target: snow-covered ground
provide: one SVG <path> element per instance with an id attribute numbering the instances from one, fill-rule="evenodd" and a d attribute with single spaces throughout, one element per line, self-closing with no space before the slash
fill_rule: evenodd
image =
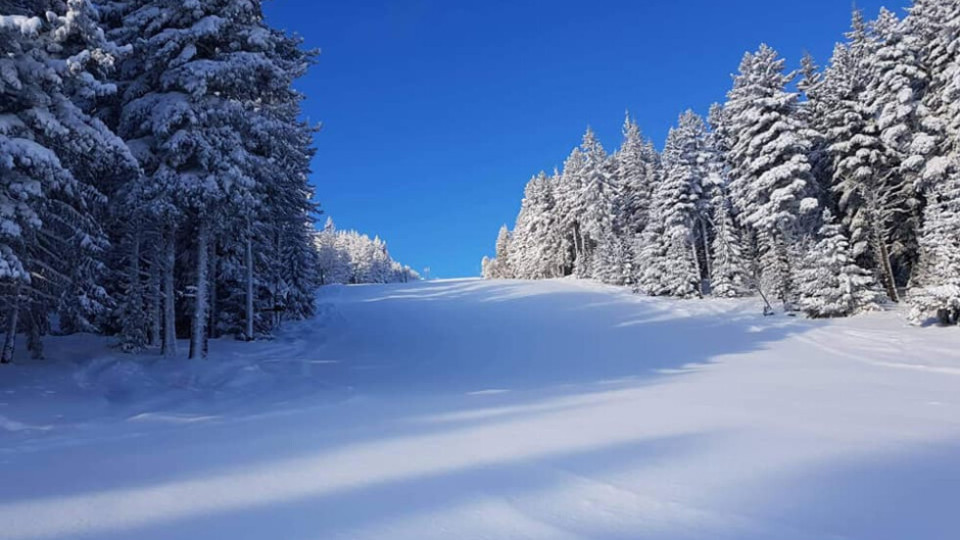
<path id="1" fill-rule="evenodd" d="M 463 280 L 399 285 L 326 288 L 320 293 L 321 313 L 315 321 L 287 327 L 273 343 L 216 342 L 211 360 L 192 363 L 115 355 L 99 339 L 51 339 L 50 358 L 81 357 L 0 368 L 0 539 L 412 539 L 746 539 L 955 540 L 960 530 L 960 334 L 956 329 L 908 327 L 897 312 L 827 322 L 762 316 L 756 300 L 684 302 L 637 297 L 613 288 L 573 281 L 524 283 Z"/>

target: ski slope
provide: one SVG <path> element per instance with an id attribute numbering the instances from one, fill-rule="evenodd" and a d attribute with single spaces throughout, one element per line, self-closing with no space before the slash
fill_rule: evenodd
<path id="1" fill-rule="evenodd" d="M 122 356 L 97 338 L 77 337 L 50 340 L 48 360 L 0 368 L 0 538 L 7 540 L 58 539 L 271 539 L 300 540 L 559 539 L 623 540 L 742 539 L 952 540 L 960 537 L 960 336 L 956 328 L 910 328 L 895 311 L 833 322 L 762 316 L 756 300 L 684 302 L 637 297 L 615 288 L 574 281 L 502 282 L 459 280 L 385 286 L 333 287 L 321 291 L 318 319 L 285 328 L 272 343 L 215 342 L 209 362 Z"/>

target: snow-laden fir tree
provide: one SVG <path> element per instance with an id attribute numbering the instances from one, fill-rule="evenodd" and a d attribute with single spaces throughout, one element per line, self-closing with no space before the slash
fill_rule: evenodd
<path id="1" fill-rule="evenodd" d="M 803 215 L 817 207 L 816 192 L 808 159 L 811 143 L 807 127 L 798 113 L 798 95 L 785 89 L 795 76 L 784 71 L 784 62 L 771 47 L 764 45 L 756 52 L 745 54 L 724 108 L 724 129 L 729 145 L 726 159 L 729 166 L 731 198 L 743 224 L 751 229 L 756 239 L 761 258 L 759 267 L 764 289 L 788 306 L 794 294 L 791 275 L 794 270 L 790 247 L 804 232 Z"/>
<path id="2" fill-rule="evenodd" d="M 916 0 L 905 23 L 908 39 L 916 40 L 922 66 L 929 74 L 929 82 L 919 112 L 924 134 L 930 137 L 926 145 L 932 148 L 924 162 L 917 188 L 926 202 L 920 233 L 918 262 L 911 281 L 909 300 L 913 307 L 912 318 L 917 321 L 932 315 L 947 323 L 957 322 L 960 303 L 956 278 L 958 268 L 957 225 L 957 208 L 960 191 L 957 186 L 957 178 L 960 173 L 960 106 L 956 105 L 960 97 L 960 84 L 956 76 L 960 71 L 960 4 L 946 0 Z"/>
<path id="3" fill-rule="evenodd" d="M 801 60 L 800 76 L 796 86 L 805 99 L 798 104 L 798 114 L 802 121 L 808 129 L 811 149 L 808 153 L 808 158 L 811 168 L 811 173 L 817 192 L 823 196 L 830 193 L 833 179 L 832 164 L 828 149 L 829 144 L 826 138 L 828 109 L 826 101 L 824 75 L 812 55 L 805 53 Z M 828 206 L 832 205 L 831 201 L 824 201 Z"/>
<path id="4" fill-rule="evenodd" d="M 824 135 L 832 166 L 831 188 L 838 196 L 838 203 L 844 217 L 843 222 L 850 234 L 851 247 L 854 257 L 868 268 L 881 274 L 888 296 L 894 301 L 898 300 L 896 281 L 891 261 L 888 241 L 898 217 L 896 195 L 900 191 L 891 183 L 899 180 L 893 173 L 893 167 L 887 158 L 876 119 L 867 102 L 867 84 L 872 74 L 873 51 L 877 48 L 860 11 L 855 11 L 851 30 L 847 35 L 849 43 L 837 45 L 830 65 L 826 72 L 820 95 L 825 109 Z"/>
<path id="5" fill-rule="evenodd" d="M 663 244 L 659 251 L 665 259 L 659 265 L 663 273 L 660 280 L 665 295 L 689 297 L 702 294 L 701 285 L 703 274 L 700 261 L 709 259 L 709 253 L 701 258 L 700 247 L 706 248 L 706 229 L 702 224 L 709 218 L 701 213 L 707 206 L 704 201 L 704 184 L 711 172 L 704 162 L 707 131 L 703 119 L 691 111 L 686 111 L 680 118 L 677 126 L 670 131 L 663 154 L 664 176 L 655 193 L 653 205 L 657 207 L 659 216 L 662 221 L 663 231 L 655 240 Z"/>
<path id="6" fill-rule="evenodd" d="M 882 9 L 879 16 L 871 25 L 875 45 L 870 76 L 865 96 L 869 110 L 875 115 L 888 166 L 885 175 L 884 187 L 887 208 L 893 219 L 887 226 L 892 270 L 898 285 L 906 285 L 916 260 L 921 203 L 921 196 L 917 189 L 919 176 L 926 161 L 935 148 L 936 139 L 929 134 L 924 126 L 926 110 L 922 103 L 929 81 L 929 75 L 921 62 L 921 42 L 909 33 L 906 21 L 901 21 L 890 10 Z"/>
<path id="7" fill-rule="evenodd" d="M 930 191 L 924 214 L 924 221 L 920 242 L 920 255 L 917 269 L 908 299 L 912 308 L 911 319 L 920 324 L 928 317 L 937 317 L 942 324 L 956 324 L 960 319 L 960 234 L 960 181 L 954 176 L 938 184 Z"/>
<path id="8" fill-rule="evenodd" d="M 638 234 L 643 231 L 648 223 L 653 194 L 659 179 L 660 168 L 659 155 L 652 143 L 644 138 L 638 125 L 627 113 L 622 129 L 623 139 L 621 146 L 614 156 L 617 169 L 616 178 L 621 190 L 622 208 L 616 228 L 625 237 Z"/>
<path id="9" fill-rule="evenodd" d="M 134 149 L 145 175 L 131 191 L 133 204 L 142 220 L 150 223 L 167 256 L 162 260 L 165 350 L 174 353 L 177 314 L 191 312 L 191 357 L 204 355 L 211 299 L 220 276 L 211 274 L 211 254 L 224 256 L 217 266 L 217 274 L 227 269 L 240 250 L 243 268 L 245 336 L 252 333 L 257 309 L 276 310 L 281 301 L 280 254 L 300 252 L 300 261 L 285 271 L 297 273 L 297 289 L 308 283 L 307 254 L 309 236 L 301 227 L 309 220 L 310 192 L 306 187 L 307 164 L 311 155 L 309 128 L 296 121 L 300 97 L 290 86 L 309 64 L 310 54 L 300 50 L 299 41 L 265 26 L 259 1 L 235 0 L 176 1 L 170 0 L 131 0 L 110 5 L 116 24 L 112 36 L 135 47 L 135 54 L 122 64 L 123 92 L 117 129 Z M 187 305 L 176 306 L 176 273 L 189 284 L 183 296 Z M 255 242 L 267 258 L 258 262 L 252 257 Z M 270 269 L 274 275 L 257 277 L 257 266 Z M 176 258 L 188 260 L 189 266 L 177 267 Z M 268 306 L 258 306 L 256 300 L 265 296 Z"/>
<path id="10" fill-rule="evenodd" d="M 882 297 L 872 274 L 858 265 L 847 238 L 829 210 L 825 210 L 822 220 L 823 224 L 819 232 L 819 239 L 805 255 L 797 277 L 798 299 L 798 307 L 809 316 L 816 318 L 844 317 L 866 310 L 876 309 Z"/>
<path id="11" fill-rule="evenodd" d="M 731 206 L 728 199 L 722 194 L 714 199 L 712 223 L 713 232 L 711 282 L 711 295 L 716 297 L 729 298 L 749 295 L 752 291 L 752 272 L 749 266 L 749 261 L 744 249 L 738 228 L 733 219 Z"/>
<path id="12" fill-rule="evenodd" d="M 530 180 L 525 188 L 521 209 L 512 234 L 511 249 L 511 267 L 514 277 L 522 279 L 538 279 L 562 277 L 562 269 L 559 218 L 556 213 L 556 204 L 554 196 L 556 177 L 552 178 L 542 172 Z"/>
<path id="13" fill-rule="evenodd" d="M 957 104 L 960 88 L 957 78 L 960 32 L 960 6 L 954 0 L 915 0 L 905 24 L 907 38 L 914 49 L 919 51 L 920 64 L 930 78 L 919 111 L 924 136 L 914 142 L 915 152 L 925 156 L 917 187 L 922 194 L 934 184 L 956 173 L 957 135 L 960 130 L 960 109 Z"/>
<path id="14" fill-rule="evenodd" d="M 496 242 L 496 268 L 493 272 L 496 279 L 510 279 L 514 277 L 511 264 L 512 252 L 511 246 L 512 240 L 512 235 L 509 229 L 506 225 L 502 225 L 498 234 Z"/>
<path id="15" fill-rule="evenodd" d="M 563 275 L 583 275 L 585 267 L 586 252 L 582 218 L 584 211 L 584 205 L 582 200 L 583 184 L 583 174 L 585 167 L 585 159 L 580 148 L 576 147 L 564 162 L 563 167 L 556 186 L 556 212 L 560 219 L 559 226 L 561 238 L 561 247 Z"/>
<path id="16" fill-rule="evenodd" d="M 665 276 L 673 270 L 666 267 L 667 255 L 666 229 L 663 217 L 663 210 L 662 205 L 656 203 L 664 182 L 660 181 L 654 193 L 654 203 L 650 209 L 648 223 L 632 246 L 635 273 L 634 280 L 634 289 L 638 292 L 652 296 L 657 296 L 671 294 Z"/>
<path id="17" fill-rule="evenodd" d="M 10 362 L 17 330 L 28 331 L 28 346 L 36 357 L 41 354 L 39 336 L 50 329 L 49 313 L 57 312 L 61 332 L 94 331 L 111 302 L 103 285 L 106 239 L 98 219 L 105 200 L 97 184 L 131 174 L 134 166 L 126 147 L 102 123 L 91 117 L 83 107 L 90 98 L 110 92 L 113 88 L 96 77 L 112 68 L 116 48 L 102 38 L 92 6 L 84 0 L 66 2 L 0 2 L 0 74 L 0 192 L 0 289 L 7 333 L 0 362 Z"/>
<path id="18" fill-rule="evenodd" d="M 596 252 L 603 238 L 614 230 L 619 194 L 618 185 L 614 182 L 612 172 L 612 162 L 592 129 L 588 128 L 584 135 L 580 150 L 582 157 L 582 165 L 578 172 L 580 178 L 574 182 L 580 186 L 577 208 L 579 212 L 577 229 L 580 237 L 580 244 L 576 270 L 578 277 L 596 278 L 598 270 L 595 259 Z"/>
<path id="19" fill-rule="evenodd" d="M 595 279 L 607 284 L 618 285 L 631 285 L 633 281 L 633 260 L 631 248 L 624 236 L 616 234 L 613 230 L 608 230 L 600 240 L 595 256 Z"/>

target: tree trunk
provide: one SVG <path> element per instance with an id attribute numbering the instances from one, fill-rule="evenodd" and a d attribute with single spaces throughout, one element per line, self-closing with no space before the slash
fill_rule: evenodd
<path id="1" fill-rule="evenodd" d="M 710 242 L 706 220 L 701 219 L 700 222 L 702 239 L 703 245 L 706 274 L 705 278 L 708 280 L 712 280 L 713 274 L 712 255 L 711 257 Z"/>
<path id="2" fill-rule="evenodd" d="M 691 234 L 689 244 L 690 244 L 697 281 L 696 288 L 699 296 L 703 297 L 703 272 L 700 263 L 695 235 Z"/>
<path id="3" fill-rule="evenodd" d="M 878 232 L 875 232 L 875 239 L 877 250 L 877 255 L 880 265 L 884 283 L 888 297 L 894 302 L 900 301 L 896 286 L 896 283 L 888 249 L 886 243 L 879 234 Z"/>
<path id="4" fill-rule="evenodd" d="M 149 286 L 150 290 L 150 328 L 149 343 L 151 347 L 157 347 L 161 345 L 163 321 L 161 272 L 163 252 L 162 250 L 163 246 L 159 245 L 153 250 L 154 252 L 150 266 Z"/>
<path id="5" fill-rule="evenodd" d="M 135 350 L 139 350 L 142 346 L 144 337 L 143 318 L 144 300 L 141 282 L 141 228 L 138 221 L 134 226 L 133 238 L 131 239 L 129 257 L 130 261 L 128 280 L 129 278 L 129 297 L 127 301 L 128 311 L 125 315 L 124 330 L 126 343 Z"/>
<path id="6" fill-rule="evenodd" d="M 273 310 L 272 329 L 276 329 L 280 328 L 282 321 L 282 313 L 277 309 L 281 307 L 279 303 L 279 295 L 281 275 L 278 268 L 274 268 L 273 283 L 271 293 Z M 275 252 L 282 261 L 282 248 L 280 238 L 280 227 L 275 227 L 274 244 Z"/>
<path id="7" fill-rule="evenodd" d="M 579 222 L 574 222 L 574 240 L 575 254 L 573 266 L 574 268 L 573 273 L 577 275 L 577 277 L 582 277 L 583 268 L 585 261 L 585 251 L 584 240 Z"/>
<path id="8" fill-rule="evenodd" d="M 45 315 L 40 315 L 34 310 L 28 310 L 26 317 L 28 331 L 27 334 L 27 348 L 31 354 L 31 358 L 35 360 L 40 360 L 44 358 L 43 343 L 42 339 L 43 329 L 38 318 Z"/>
<path id="9" fill-rule="evenodd" d="M 217 249 L 218 242 L 215 240 L 211 242 L 210 257 L 210 305 L 209 328 L 209 338 L 216 339 L 220 336 L 217 328 L 219 301 L 218 296 L 217 285 L 219 269 L 219 261 Z"/>
<path id="10" fill-rule="evenodd" d="M 781 292 L 781 298 L 785 311 L 789 312 L 793 310 L 794 288 L 792 262 L 790 256 L 790 248 L 788 244 L 788 235 L 782 232 L 777 238 L 776 244 L 777 252 L 777 259 L 779 266 L 779 276 Z"/>
<path id="11" fill-rule="evenodd" d="M 163 321 L 164 325 L 163 346 L 163 356 L 170 358 L 176 357 L 177 353 L 176 316 L 175 303 L 175 280 L 176 236 L 174 227 L 170 227 L 163 240 L 165 254 L 163 268 L 163 288 L 164 306 Z"/>
<path id="12" fill-rule="evenodd" d="M 246 307 L 245 311 L 246 315 L 246 323 L 245 338 L 252 341 L 254 338 L 254 321 L 255 317 L 254 308 L 254 270 L 252 232 L 250 223 L 248 221 L 245 248 L 244 261 L 246 274 L 245 278 L 246 284 Z"/>
<path id="13" fill-rule="evenodd" d="M 8 326 L 2 349 L 0 352 L 0 364 L 8 364 L 12 362 L 19 319 L 20 303 L 20 284 L 15 286 L 12 304 L 8 317 Z"/>
<path id="14" fill-rule="evenodd" d="M 209 253 L 209 239 L 210 235 L 209 226 L 206 220 L 202 218 L 199 224 L 197 234 L 197 266 L 196 285 L 192 323 L 190 350 L 190 358 L 206 358 L 206 353 L 204 345 L 206 335 L 207 317 L 208 287 Z"/>

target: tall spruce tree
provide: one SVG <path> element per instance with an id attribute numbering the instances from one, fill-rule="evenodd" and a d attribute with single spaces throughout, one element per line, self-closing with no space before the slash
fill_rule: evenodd
<path id="1" fill-rule="evenodd" d="M 294 275 L 287 281 L 309 286 L 309 236 L 302 229 L 312 209 L 307 183 L 311 129 L 297 121 L 300 97 L 290 86 L 310 62 L 311 53 L 302 51 L 298 40 L 265 26 L 259 1 L 219 0 L 185 3 L 169 0 L 132 0 L 115 4 L 110 11 L 118 22 L 113 34 L 134 46 L 137 51 L 122 65 L 123 92 L 117 130 L 133 148 L 145 172 L 136 189 L 132 205 L 162 240 L 165 351 L 175 354 L 177 313 L 189 313 L 192 357 L 205 356 L 212 292 L 216 298 L 221 262 L 229 264 L 231 254 L 242 251 L 245 333 L 249 339 L 254 331 L 258 297 L 268 297 L 268 309 L 276 310 L 285 287 L 280 269 Z M 177 310 L 175 285 L 177 271 L 188 284 L 182 297 L 188 301 Z M 298 291 L 298 312 L 309 314 L 302 291 Z M 282 265 L 282 259 L 295 253 L 300 253 L 297 265 Z M 263 256 L 259 262 L 252 255 L 255 243 Z M 178 257 L 190 266 L 176 265 Z M 255 284 L 258 262 L 261 276 Z"/>
<path id="2" fill-rule="evenodd" d="M 35 357 L 42 354 L 40 336 L 50 330 L 49 314 L 57 312 L 61 332 L 94 331 L 112 302 L 104 287 L 106 240 L 100 219 L 105 198 L 99 187 L 132 173 L 135 166 L 124 144 L 86 110 L 92 98 L 108 93 L 114 88 L 98 79 L 113 66 L 115 47 L 105 40 L 97 25 L 96 12 L 87 1 L 75 0 L 67 3 L 35 1 L 0 4 L 0 47 L 5 53 L 0 60 L 0 162 L 0 209 L 0 293 L 5 313 L 6 338 L 0 356 L 0 363 L 11 361 L 17 331 L 28 331 L 28 345 Z"/>
<path id="3" fill-rule="evenodd" d="M 805 232 L 804 214 L 817 207 L 816 192 L 808 156 L 812 146 L 807 127 L 798 113 L 798 95 L 785 89 L 795 76 L 784 71 L 784 62 L 772 48 L 763 44 L 757 52 L 745 54 L 724 108 L 725 132 L 730 147 L 726 157 L 730 173 L 730 194 L 743 224 L 751 229 L 758 245 L 761 278 L 767 291 L 789 306 L 795 292 L 791 279 L 794 264 L 791 247 Z"/>

